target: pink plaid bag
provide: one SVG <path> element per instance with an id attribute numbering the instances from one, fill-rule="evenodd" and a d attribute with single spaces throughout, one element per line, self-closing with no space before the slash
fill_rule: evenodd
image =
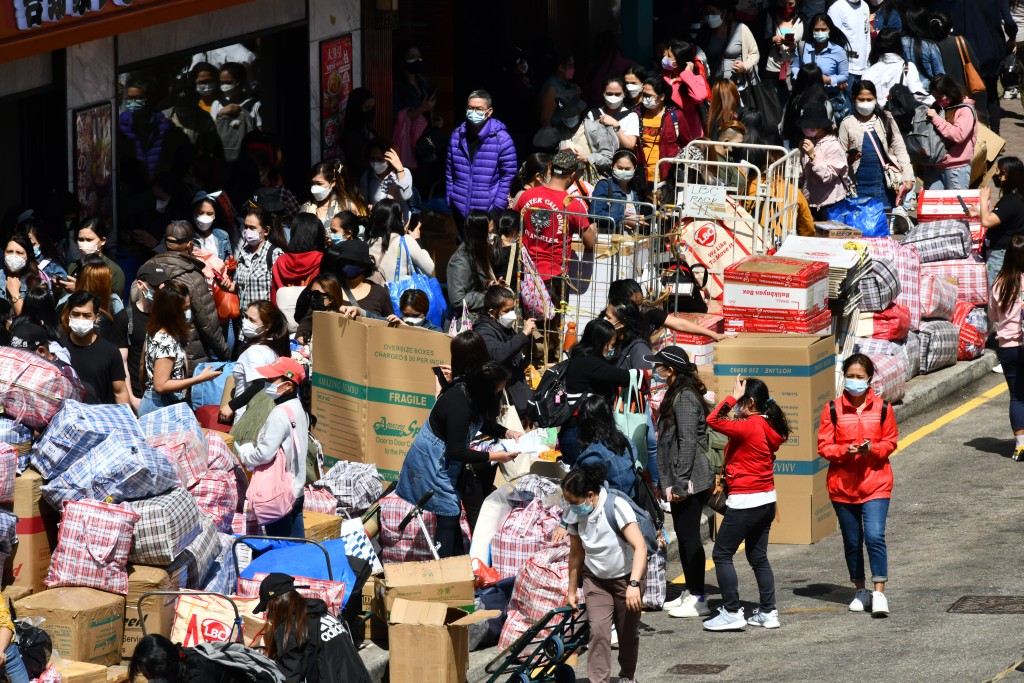
<path id="1" fill-rule="evenodd" d="M 540 320 L 552 320 L 556 314 L 556 305 L 553 301 L 542 279 L 537 272 L 534 262 L 525 248 L 521 248 L 522 260 L 523 265 L 520 286 L 520 296 L 523 303 L 524 317 L 533 318 Z"/>
<path id="2" fill-rule="evenodd" d="M 384 564 L 433 560 L 433 556 L 424 538 L 418 522 L 414 521 L 407 525 L 402 533 L 398 533 L 398 527 L 413 506 L 396 495 L 392 494 L 382 498 L 380 502 L 380 530 L 378 538 L 381 545 L 381 560 Z M 467 550 L 470 546 L 470 531 L 464 510 L 461 515 L 460 525 L 463 532 L 463 545 Z M 428 511 L 423 511 L 423 520 L 432 538 L 436 532 L 436 516 Z"/>
<path id="3" fill-rule="evenodd" d="M 343 606 L 347 585 L 343 582 L 296 576 L 295 583 L 306 588 L 296 588 L 297 592 L 304 597 L 322 599 L 327 605 L 329 612 L 336 614 L 340 612 Z M 268 574 L 258 572 L 253 574 L 253 579 L 238 578 L 238 596 L 246 598 L 259 598 L 259 586 Z"/>
<path id="4" fill-rule="evenodd" d="M 233 518 L 236 512 L 239 499 L 236 479 L 234 473 L 210 469 L 189 491 L 199 507 L 210 519 L 218 530 L 225 533 L 232 533 L 233 527 Z"/>
<path id="5" fill-rule="evenodd" d="M 910 313 L 910 330 L 918 330 L 922 318 L 920 300 L 920 278 L 922 270 L 922 265 L 919 251 L 908 245 L 903 245 L 890 238 L 858 240 L 858 243 L 865 245 L 873 257 L 887 258 L 895 263 L 901 290 L 895 302 L 906 307 Z"/>
<path id="6" fill-rule="evenodd" d="M 957 279 L 957 300 L 977 305 L 988 305 L 988 286 L 986 266 L 975 254 L 968 258 L 923 264 L 921 268 L 922 274 L 930 274 L 941 279 Z"/>
<path id="7" fill-rule="evenodd" d="M 902 355 L 897 356 L 885 355 L 872 355 L 871 359 L 875 366 L 875 372 L 871 382 L 871 387 L 877 396 L 891 403 L 901 400 L 904 396 L 906 391 L 907 361 Z"/>
<path id="8" fill-rule="evenodd" d="M 59 367 L 27 349 L 0 347 L 0 405 L 4 414 L 35 429 L 43 429 L 49 424 L 66 399 L 81 401 L 85 395 L 84 387 L 78 380 L 64 374 Z"/>
<path id="9" fill-rule="evenodd" d="M 957 286 L 947 281 L 925 272 L 921 277 L 921 300 L 922 318 L 929 319 L 951 320 L 957 300 Z"/>
<path id="10" fill-rule="evenodd" d="M 513 577 L 536 553 L 553 546 L 549 540 L 553 531 L 559 526 L 559 517 L 544 506 L 540 499 L 534 499 L 525 508 L 515 509 L 507 517 L 491 541 L 492 567 L 504 578 Z"/>
<path id="11" fill-rule="evenodd" d="M 0 503 L 12 503 L 14 499 L 15 477 L 16 479 L 18 468 L 18 452 L 15 446 L 5 443 L 0 443 Z"/>
<path id="12" fill-rule="evenodd" d="M 262 535 L 262 530 L 255 516 L 250 507 L 246 503 L 244 512 L 235 512 L 232 518 L 231 527 L 231 533 L 237 535 Z"/>
<path id="13" fill-rule="evenodd" d="M 208 470 L 207 449 L 207 444 L 191 431 L 179 431 L 145 438 L 148 444 L 170 460 L 177 467 L 182 484 L 186 488 L 194 486 Z"/>
<path id="14" fill-rule="evenodd" d="M 508 616 L 499 640 L 499 648 L 506 648 L 549 611 L 565 604 L 569 583 L 569 545 L 565 544 L 544 549 L 523 563 L 516 576 L 515 586 L 509 603 Z"/>
<path id="15" fill-rule="evenodd" d="M 214 434 L 208 432 L 207 437 L 207 461 L 208 469 L 223 471 L 229 471 L 233 470 L 239 466 L 239 461 L 225 441 L 225 440 Z"/>
<path id="16" fill-rule="evenodd" d="M 313 486 L 306 486 L 304 489 L 304 497 L 303 510 L 307 511 L 333 515 L 337 514 L 338 500 L 330 490 Z"/>
<path id="17" fill-rule="evenodd" d="M 128 579 L 126 568 L 135 526 L 141 516 L 126 505 L 92 501 L 70 501 L 65 504 L 59 531 L 57 548 L 54 552 L 45 585 L 50 588 L 65 586 L 88 587 L 122 595 L 128 593 Z"/>

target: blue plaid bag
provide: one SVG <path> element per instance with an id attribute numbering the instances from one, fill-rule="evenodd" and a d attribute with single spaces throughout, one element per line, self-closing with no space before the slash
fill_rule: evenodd
<path id="1" fill-rule="evenodd" d="M 110 434 L 117 434 L 128 439 L 143 440 L 143 435 L 136 418 L 129 405 L 89 405 L 68 399 L 41 436 L 32 452 L 31 462 L 44 479 L 50 480 L 67 470 L 77 461 L 101 444 Z"/>
<path id="2" fill-rule="evenodd" d="M 0 563 L 5 564 L 9 556 L 13 554 L 15 545 L 18 539 L 16 531 L 16 526 L 18 519 L 13 513 L 0 509 Z"/>
<path id="3" fill-rule="evenodd" d="M 32 443 L 32 432 L 26 425 L 9 418 L 4 417 L 0 417 L 0 442 L 16 446 L 26 443 Z"/>
<path id="4" fill-rule="evenodd" d="M 204 580 L 201 590 L 219 593 L 226 595 L 234 595 L 237 590 L 237 578 L 232 553 L 232 547 L 235 537 L 227 534 L 218 533 L 221 546 L 221 551 L 211 567 L 208 574 Z"/>
<path id="5" fill-rule="evenodd" d="M 42 486 L 42 495 L 55 510 L 63 509 L 63 502 L 69 500 L 95 500 L 117 503 L 148 498 L 164 493 L 181 484 L 176 468 L 168 459 L 139 439 L 135 439 L 130 435 L 112 434 L 90 452 L 88 457 L 79 459 L 65 471 Z"/>
<path id="6" fill-rule="evenodd" d="M 187 403 L 177 403 L 148 413 L 139 418 L 138 422 L 143 434 L 147 438 L 161 436 L 175 432 L 189 431 L 195 434 L 199 442 L 204 445 L 203 459 L 205 463 L 207 455 L 205 450 L 206 438 L 194 413 Z"/>

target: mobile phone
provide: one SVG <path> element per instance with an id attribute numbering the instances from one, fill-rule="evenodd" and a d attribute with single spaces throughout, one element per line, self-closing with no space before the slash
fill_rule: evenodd
<path id="1" fill-rule="evenodd" d="M 957 199 L 961 206 L 963 211 L 966 216 L 970 216 L 970 212 L 964 200 L 961 195 L 957 195 Z"/>
<path id="2" fill-rule="evenodd" d="M 870 441 L 869 439 L 865 439 L 863 443 L 860 446 L 861 449 L 866 448 L 870 446 Z"/>
<path id="3" fill-rule="evenodd" d="M 409 224 L 408 231 L 411 232 L 415 231 L 417 227 L 421 224 L 421 213 L 415 210 L 410 212 Z"/>

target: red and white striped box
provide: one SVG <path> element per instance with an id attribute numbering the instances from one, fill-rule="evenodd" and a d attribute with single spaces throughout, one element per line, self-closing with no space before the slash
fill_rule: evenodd
<path id="1" fill-rule="evenodd" d="M 919 222 L 926 222 L 951 219 L 966 220 L 970 226 L 972 239 L 972 247 L 974 251 L 980 251 L 984 239 L 985 229 L 981 224 L 980 216 L 970 216 L 965 213 L 960 198 L 969 209 L 977 210 L 980 203 L 980 189 L 969 190 L 922 190 L 919 195 L 917 213 Z"/>
<path id="2" fill-rule="evenodd" d="M 751 256 L 726 268 L 723 307 L 726 318 L 765 318 L 776 320 L 802 319 L 809 320 L 827 310 L 827 303 L 829 268 L 825 262 L 773 256 Z"/>
<path id="3" fill-rule="evenodd" d="M 792 318 L 785 320 L 768 319 L 761 317 L 726 317 L 726 332 L 732 332 L 781 334 L 788 333 L 811 334 L 827 334 L 831 332 L 831 311 L 825 310 L 824 312 L 809 319 Z"/>

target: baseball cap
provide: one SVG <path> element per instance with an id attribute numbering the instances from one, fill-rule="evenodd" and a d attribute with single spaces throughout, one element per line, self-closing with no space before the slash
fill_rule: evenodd
<path id="1" fill-rule="evenodd" d="M 24 321 L 19 321 L 13 327 L 11 331 L 11 347 L 29 350 L 34 352 L 41 346 L 48 347 L 50 340 L 48 333 L 44 327 L 35 323 Z"/>
<path id="2" fill-rule="evenodd" d="M 178 245 L 185 244 L 194 239 L 194 232 L 192 227 L 187 221 L 172 221 L 166 228 L 164 236 L 166 243 Z"/>
<path id="3" fill-rule="evenodd" d="M 575 152 L 566 149 L 558 152 L 554 157 L 552 161 L 553 174 L 564 176 L 569 175 L 575 172 L 578 168 L 579 163 Z"/>
<path id="4" fill-rule="evenodd" d="M 261 375 L 269 379 L 275 379 L 281 377 L 291 380 L 297 384 L 304 381 L 306 375 L 305 370 L 299 362 L 289 357 L 280 357 L 272 363 L 255 369 Z"/>
<path id="5" fill-rule="evenodd" d="M 163 267 L 155 267 L 140 269 L 136 276 L 137 280 L 144 282 L 155 289 L 172 278 Z"/>
<path id="6" fill-rule="evenodd" d="M 275 572 L 267 575 L 262 582 L 259 589 L 259 602 L 253 610 L 253 614 L 258 614 L 266 611 L 269 601 L 275 597 L 286 594 L 299 588 L 307 588 L 307 586 L 295 586 L 293 576 L 282 573 Z"/>
<path id="7" fill-rule="evenodd" d="M 690 372 L 694 369 L 694 365 L 690 361 L 687 352 L 679 346 L 668 346 L 657 353 L 644 356 L 643 360 L 649 363 L 669 366 L 681 372 Z"/>

